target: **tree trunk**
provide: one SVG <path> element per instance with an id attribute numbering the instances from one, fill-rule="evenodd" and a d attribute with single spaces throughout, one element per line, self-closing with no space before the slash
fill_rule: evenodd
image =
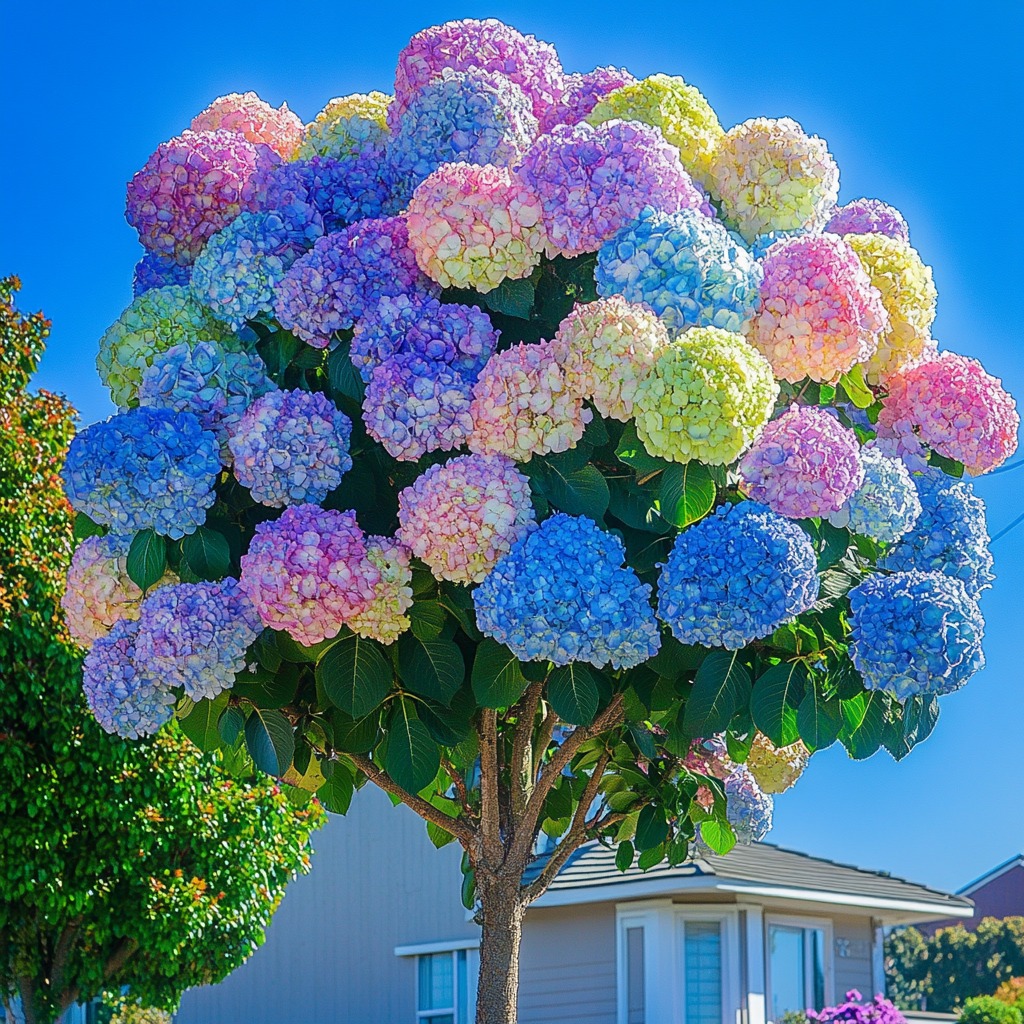
<path id="1" fill-rule="evenodd" d="M 482 918 L 482 929 L 476 1015 L 476 1024 L 516 1024 L 519 975 L 519 959 L 523 921 L 526 905 L 522 898 L 520 884 L 521 872 L 517 872 L 509 879 L 494 880 L 478 885 Z"/>

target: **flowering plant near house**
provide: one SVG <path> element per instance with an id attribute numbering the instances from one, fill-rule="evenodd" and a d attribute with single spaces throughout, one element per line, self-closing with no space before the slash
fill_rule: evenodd
<path id="1" fill-rule="evenodd" d="M 939 696 L 963 685 L 983 664 L 979 597 L 993 576 L 982 506 L 965 476 L 993 470 L 1014 451 L 1019 416 L 998 380 L 930 337 L 937 291 L 899 211 L 871 198 L 838 206 L 839 170 L 825 143 L 790 119 L 753 118 L 726 131 L 703 95 L 681 78 L 658 74 L 639 82 L 621 68 L 566 74 L 553 47 L 490 19 L 425 29 L 400 53 L 393 97 L 376 92 L 331 100 L 310 126 L 250 94 L 222 97 L 155 153 L 128 185 L 127 215 L 147 252 L 135 271 L 136 299 L 101 340 L 98 368 L 120 411 L 77 436 L 64 472 L 80 535 L 66 605 L 86 654 L 85 689 L 103 727 L 129 737 L 154 733 L 174 717 L 204 746 L 222 747 L 345 811 L 355 789 L 369 779 L 423 816 L 434 841 L 464 846 L 467 904 L 478 903 L 483 927 L 479 1020 L 513 1020 L 522 912 L 585 840 L 616 843 L 620 867 L 682 861 L 697 841 L 721 852 L 768 831 L 772 794 L 792 786 L 815 750 L 840 742 L 859 760 L 883 747 L 901 759 L 935 727 Z M 561 840 L 532 882 L 521 884 L 540 830 Z"/>

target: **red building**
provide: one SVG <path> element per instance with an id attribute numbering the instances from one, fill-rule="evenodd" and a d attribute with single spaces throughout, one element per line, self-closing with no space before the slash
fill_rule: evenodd
<path id="1" fill-rule="evenodd" d="M 924 934 L 931 935 L 940 928 L 960 924 L 968 930 L 974 930 L 984 917 L 1003 918 L 1013 916 L 1024 916 L 1024 855 L 1018 854 L 987 872 L 958 891 L 957 895 L 969 898 L 975 905 L 974 915 L 967 919 L 949 919 L 918 926 Z"/>

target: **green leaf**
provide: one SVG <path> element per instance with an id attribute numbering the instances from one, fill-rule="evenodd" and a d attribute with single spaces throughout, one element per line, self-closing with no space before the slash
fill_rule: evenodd
<path id="1" fill-rule="evenodd" d="M 221 744 L 221 737 L 218 728 L 218 722 L 228 705 L 228 692 L 223 692 L 215 698 L 196 701 L 187 715 L 179 720 L 180 727 L 187 737 L 201 750 L 208 752 L 218 749 Z"/>
<path id="2" fill-rule="evenodd" d="M 242 672 L 237 675 L 231 692 L 234 697 L 246 700 L 257 706 L 269 709 L 274 708 L 282 708 L 293 702 L 298 689 L 300 669 L 295 663 L 282 662 L 275 673 L 259 667 L 255 673 Z"/>
<path id="3" fill-rule="evenodd" d="M 817 529 L 819 541 L 818 568 L 820 572 L 830 568 L 838 563 L 849 548 L 850 540 L 850 535 L 847 530 L 838 528 L 823 519 Z"/>
<path id="4" fill-rule="evenodd" d="M 555 507 L 569 515 L 584 515 L 600 523 L 609 506 L 610 497 L 608 485 L 600 471 L 595 466 L 587 464 L 565 476 L 556 465 L 548 464 L 542 476 L 542 488 L 545 495 Z"/>
<path id="5" fill-rule="evenodd" d="M 419 719 L 412 704 L 400 698 L 389 716 L 387 749 L 384 768 L 395 782 L 410 793 L 417 793 L 434 779 L 440 766 L 440 749 L 425 726 Z"/>
<path id="6" fill-rule="evenodd" d="M 737 710 L 746 705 L 751 693 L 750 675 L 747 669 L 738 659 L 738 652 L 716 651 L 708 654 L 701 663 L 694 680 L 694 685 L 685 705 L 682 722 L 684 731 L 691 737 L 709 736 L 725 730 Z"/>
<path id="7" fill-rule="evenodd" d="M 637 434 L 634 421 L 630 421 L 625 427 L 616 449 L 615 453 L 618 459 L 635 470 L 638 478 L 643 478 L 662 471 L 670 464 L 666 461 L 651 455 L 640 440 Z"/>
<path id="8" fill-rule="evenodd" d="M 191 534 L 185 536 L 182 541 L 182 557 L 194 574 L 201 579 L 214 581 L 219 580 L 226 576 L 230 570 L 231 556 L 228 540 L 221 533 L 201 525 Z"/>
<path id="9" fill-rule="evenodd" d="M 859 409 L 866 409 L 875 403 L 875 396 L 865 381 L 863 375 L 863 368 L 862 364 L 858 364 L 840 378 L 840 385 L 852 403 Z"/>
<path id="10" fill-rule="evenodd" d="M 668 835 L 668 826 L 663 808 L 658 805 L 649 804 L 640 809 L 634 842 L 636 849 L 642 852 L 657 847 L 665 841 Z"/>
<path id="11" fill-rule="evenodd" d="M 373 714 L 354 720 L 342 711 L 333 711 L 328 718 L 333 730 L 333 745 L 336 750 L 354 753 L 368 753 L 376 745 L 379 734 L 379 714 Z"/>
<path id="12" fill-rule="evenodd" d="M 328 359 L 328 379 L 331 390 L 335 395 L 342 396 L 361 405 L 365 392 L 365 386 L 360 375 L 352 363 L 349 353 L 349 344 L 343 344 L 333 351 Z"/>
<path id="13" fill-rule="evenodd" d="M 277 331 L 257 342 L 257 350 L 267 368 L 268 374 L 279 383 L 289 365 L 305 345 L 301 340 L 287 331 Z"/>
<path id="14" fill-rule="evenodd" d="M 407 634 L 398 641 L 397 657 L 398 673 L 405 687 L 412 692 L 448 705 L 461 687 L 465 677 L 465 664 L 461 651 L 455 643 L 442 637 L 423 639 Z"/>
<path id="15" fill-rule="evenodd" d="M 736 844 L 736 836 L 730 824 L 714 817 L 700 822 L 700 834 L 702 839 L 714 853 L 724 856 L 733 849 Z"/>
<path id="16" fill-rule="evenodd" d="M 964 464 L 958 461 L 944 456 L 935 451 L 931 451 L 928 459 L 929 465 L 940 469 L 949 476 L 958 479 L 963 477 L 965 470 Z"/>
<path id="17" fill-rule="evenodd" d="M 477 647 L 473 664 L 471 680 L 474 695 L 480 706 L 487 708 L 506 708 L 518 701 L 529 682 L 523 674 L 519 660 L 508 648 L 486 637 Z"/>
<path id="18" fill-rule="evenodd" d="M 437 638 L 441 633 L 444 627 L 446 619 L 445 610 L 437 600 L 420 600 L 414 602 L 408 612 L 411 624 L 412 633 L 421 640 L 428 640 Z"/>
<path id="19" fill-rule="evenodd" d="M 272 776 L 278 777 L 284 774 L 291 765 L 295 747 L 292 725 L 286 716 L 280 711 L 255 708 L 246 721 L 245 730 L 246 746 L 257 768 Z"/>
<path id="20" fill-rule="evenodd" d="M 706 648 L 696 645 L 683 644 L 670 634 L 665 633 L 662 638 L 662 644 L 657 654 L 645 663 L 645 667 L 650 668 L 660 676 L 675 680 L 687 672 L 699 669 L 708 653 Z"/>
<path id="21" fill-rule="evenodd" d="M 715 505 L 716 487 L 710 470 L 700 462 L 692 461 L 683 464 L 673 463 L 663 472 L 660 489 L 660 510 L 663 517 L 677 527 L 683 528 L 699 520 L 709 513 Z"/>
<path id="22" fill-rule="evenodd" d="M 80 542 L 91 536 L 100 536 L 104 534 L 105 529 L 94 521 L 84 513 L 78 512 L 75 517 L 73 527 L 73 536 L 76 542 Z"/>
<path id="23" fill-rule="evenodd" d="M 479 301 L 489 309 L 505 315 L 528 320 L 533 306 L 535 294 L 535 285 L 529 277 L 515 280 L 506 278 L 495 289 L 479 296 Z"/>
<path id="24" fill-rule="evenodd" d="M 244 728 L 245 722 L 245 714 L 238 706 L 228 706 L 223 712 L 217 724 L 218 733 L 224 745 L 231 747 L 236 743 Z"/>
<path id="25" fill-rule="evenodd" d="M 548 698 L 553 709 L 564 722 L 577 725 L 589 725 L 593 720 L 597 711 L 599 700 L 599 690 L 597 684 L 588 668 L 584 664 L 574 662 L 566 666 L 554 669 L 550 676 L 548 686 Z"/>
<path id="26" fill-rule="evenodd" d="M 317 795 L 326 809 L 330 812 L 342 815 L 346 814 L 350 806 L 354 790 L 354 777 L 351 769 L 343 759 L 334 763 L 334 770 L 317 791 Z"/>
<path id="27" fill-rule="evenodd" d="M 799 662 L 783 662 L 770 668 L 755 681 L 751 697 L 750 707 L 753 720 L 758 729 L 776 746 L 787 746 L 799 739 L 796 710 L 804 696 L 807 677 L 806 668 Z"/>
<path id="28" fill-rule="evenodd" d="M 144 592 L 160 580 L 165 573 L 167 553 L 165 538 L 159 535 L 152 529 L 137 532 L 133 539 L 127 555 L 127 572 L 130 579 Z"/>
<path id="29" fill-rule="evenodd" d="M 654 737 L 650 730 L 639 725 L 630 723 L 629 726 L 629 731 L 640 753 L 652 760 L 657 757 L 657 750 Z"/>
<path id="30" fill-rule="evenodd" d="M 376 642 L 354 634 L 335 643 L 325 652 L 316 665 L 316 680 L 332 704 L 358 719 L 367 715 L 381 704 L 392 686 L 393 678 L 389 665 Z"/>
<path id="31" fill-rule="evenodd" d="M 283 631 L 277 631 L 275 637 L 277 651 L 284 660 L 296 664 L 311 664 L 317 662 L 324 653 L 337 642 L 333 639 L 328 639 L 316 644 L 307 646 L 299 643 L 287 633 Z M 350 635 L 345 630 L 345 636 Z"/>
<path id="32" fill-rule="evenodd" d="M 875 754 L 881 745 L 885 729 L 886 694 L 880 691 L 871 691 L 841 702 L 843 723 L 839 738 L 851 757 L 856 760 L 864 760 Z"/>
<path id="33" fill-rule="evenodd" d="M 811 752 L 831 746 L 836 741 L 843 723 L 841 704 L 838 698 L 834 697 L 826 700 L 820 686 L 811 680 L 806 689 L 806 694 L 797 709 L 797 727 L 800 738 Z"/>
<path id="34" fill-rule="evenodd" d="M 632 866 L 635 854 L 634 846 L 628 839 L 619 844 L 616 852 L 615 863 L 617 870 L 624 873 Z"/>
<path id="35" fill-rule="evenodd" d="M 661 862 L 665 855 L 665 847 L 663 843 L 656 846 L 642 851 L 637 859 L 637 866 L 642 872 L 654 867 Z"/>

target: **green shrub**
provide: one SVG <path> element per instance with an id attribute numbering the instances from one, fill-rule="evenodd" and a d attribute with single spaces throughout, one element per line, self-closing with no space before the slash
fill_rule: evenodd
<path id="1" fill-rule="evenodd" d="M 960 1014 L 960 1024 L 1021 1024 L 1024 1019 L 1019 1009 L 991 996 L 980 996 L 967 999 Z"/>

